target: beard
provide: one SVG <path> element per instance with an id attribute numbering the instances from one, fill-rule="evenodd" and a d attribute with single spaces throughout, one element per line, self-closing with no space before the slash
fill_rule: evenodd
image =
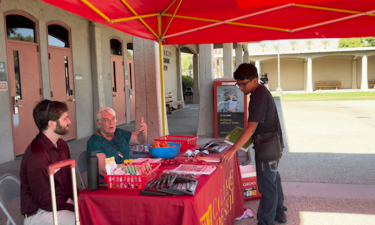
<path id="1" fill-rule="evenodd" d="M 69 132 L 68 127 L 68 125 L 64 127 L 61 126 L 59 122 L 59 120 L 57 120 L 57 125 L 54 131 L 56 134 L 60 135 L 64 135 L 68 133 Z"/>

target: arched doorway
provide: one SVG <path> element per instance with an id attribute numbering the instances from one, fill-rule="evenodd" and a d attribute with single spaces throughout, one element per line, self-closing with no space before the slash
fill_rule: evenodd
<path id="1" fill-rule="evenodd" d="M 126 124 L 126 107 L 125 90 L 124 67 L 122 47 L 122 42 L 116 38 L 110 39 L 111 62 L 112 84 L 112 89 L 113 109 L 115 110 L 116 114 L 118 120 L 117 125 Z"/>
<path id="2" fill-rule="evenodd" d="M 135 87 L 134 68 L 133 49 L 133 44 L 131 43 L 127 43 L 127 54 L 128 70 L 129 82 L 129 86 L 130 110 L 130 121 L 134 121 L 135 119 L 135 102 L 136 98 L 135 93 Z"/>
<path id="3" fill-rule="evenodd" d="M 38 35 L 36 20 L 26 14 L 18 12 L 10 12 L 5 14 L 5 19 L 7 35 L 6 45 L 7 47 L 7 55 L 9 79 L 9 87 L 11 107 L 13 136 L 14 152 L 15 156 L 23 154 L 30 143 L 36 135 L 38 131 L 33 118 L 33 109 L 36 103 L 42 99 L 40 68 L 40 59 L 37 33 Z"/>
<path id="4" fill-rule="evenodd" d="M 71 121 L 69 128 L 69 133 L 61 137 L 65 140 L 71 140 L 76 138 L 76 123 L 75 100 L 75 93 L 74 86 L 72 56 L 71 49 L 70 32 L 69 28 L 62 24 L 58 23 L 47 23 L 48 36 L 48 40 L 49 74 L 50 78 L 51 100 L 56 101 L 65 102 L 68 107 L 69 118 Z"/>

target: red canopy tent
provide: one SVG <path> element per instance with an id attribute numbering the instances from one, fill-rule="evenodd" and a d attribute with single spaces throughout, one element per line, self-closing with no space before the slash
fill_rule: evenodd
<path id="1" fill-rule="evenodd" d="M 162 96 L 164 96 L 164 86 L 161 44 L 193 44 L 247 42 L 256 41 L 282 39 L 328 38 L 362 37 L 375 35 L 375 0 L 300 0 L 296 3 L 292 3 L 288 0 L 270 0 L 262 1 L 240 0 L 94 0 L 42 0 L 45 2 L 91 20 L 135 36 L 159 42 L 161 85 Z M 162 115 L 165 114 L 165 106 L 164 97 L 162 97 Z M 163 130 L 165 134 L 165 122 L 163 117 Z"/>
<path id="2" fill-rule="evenodd" d="M 44 0 L 43 1 L 78 15 L 135 36 L 156 41 L 162 40 L 164 44 L 192 44 L 244 42 L 281 39 L 326 38 L 360 37 L 371 36 L 375 35 L 375 0 L 347 0 L 343 1 L 331 0 L 301 0 L 295 3 L 285 0 L 252 1 L 246 0 L 124 0 Z M 158 24 L 158 18 L 160 18 L 160 28 Z"/>

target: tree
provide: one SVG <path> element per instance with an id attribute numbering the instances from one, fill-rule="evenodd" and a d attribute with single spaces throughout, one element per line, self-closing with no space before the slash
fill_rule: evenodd
<path id="1" fill-rule="evenodd" d="M 370 46 L 375 46 L 375 37 L 366 37 L 368 38 L 364 38 L 367 42 L 368 43 L 367 46 L 372 47 Z"/>
<path id="2" fill-rule="evenodd" d="M 341 39 L 339 40 L 339 44 L 338 48 L 349 48 L 364 47 L 364 42 L 363 44 L 362 38 L 350 38 L 346 39 Z"/>
<path id="3" fill-rule="evenodd" d="M 127 57 L 133 57 L 133 50 L 127 50 Z"/>
<path id="4" fill-rule="evenodd" d="M 329 41 L 327 40 L 322 40 L 322 44 L 324 45 L 324 49 L 326 49 L 326 46 L 329 45 Z"/>
<path id="5" fill-rule="evenodd" d="M 349 48 L 366 47 L 371 47 L 375 46 L 375 37 L 367 37 L 363 38 L 354 38 L 340 39 L 339 42 L 339 48 Z"/>
<path id="6" fill-rule="evenodd" d="M 21 34 L 20 33 L 16 33 L 18 34 L 14 36 L 9 38 L 9 39 L 21 41 L 30 42 L 34 42 L 34 38 L 30 35 L 29 35 L 25 37 Z"/>
<path id="7" fill-rule="evenodd" d="M 187 75 L 192 75 L 192 71 L 191 71 L 193 67 L 193 64 L 192 59 L 193 55 L 192 54 L 182 53 L 181 52 L 182 57 L 181 58 L 181 66 L 182 74 L 183 74 L 187 71 L 188 71 Z"/>
<path id="8" fill-rule="evenodd" d="M 310 51 L 310 47 L 313 43 L 313 41 L 312 40 L 307 40 L 306 43 L 308 46 Z"/>
<path id="9" fill-rule="evenodd" d="M 279 46 L 277 45 L 275 45 L 273 46 L 276 51 L 280 50 L 279 49 Z"/>
<path id="10" fill-rule="evenodd" d="M 262 50 L 264 53 L 264 49 L 266 45 L 267 44 L 263 42 L 261 43 L 260 44 L 261 48 L 262 46 Z"/>
<path id="11" fill-rule="evenodd" d="M 183 90 L 184 92 L 188 86 L 189 87 L 193 88 L 194 80 L 192 76 L 184 76 L 183 74 L 182 78 L 182 82 Z"/>
<path id="12" fill-rule="evenodd" d="M 297 43 L 297 41 L 295 40 L 291 40 L 290 43 L 292 46 L 294 52 L 295 49 L 294 48 Z"/>

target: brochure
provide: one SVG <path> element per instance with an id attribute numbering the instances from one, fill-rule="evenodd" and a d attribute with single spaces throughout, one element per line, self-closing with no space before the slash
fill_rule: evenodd
<path id="1" fill-rule="evenodd" d="M 172 171 L 179 172 L 190 173 L 207 175 L 211 174 L 216 168 L 216 166 L 210 165 L 192 165 L 182 164 L 175 169 Z"/>
<path id="2" fill-rule="evenodd" d="M 228 133 L 228 135 L 224 138 L 224 142 L 225 142 L 231 145 L 235 145 L 233 144 L 236 143 L 244 131 L 244 129 L 236 126 L 232 131 Z M 247 152 L 249 147 L 252 143 L 252 138 L 250 138 L 240 149 L 246 152 Z"/>

